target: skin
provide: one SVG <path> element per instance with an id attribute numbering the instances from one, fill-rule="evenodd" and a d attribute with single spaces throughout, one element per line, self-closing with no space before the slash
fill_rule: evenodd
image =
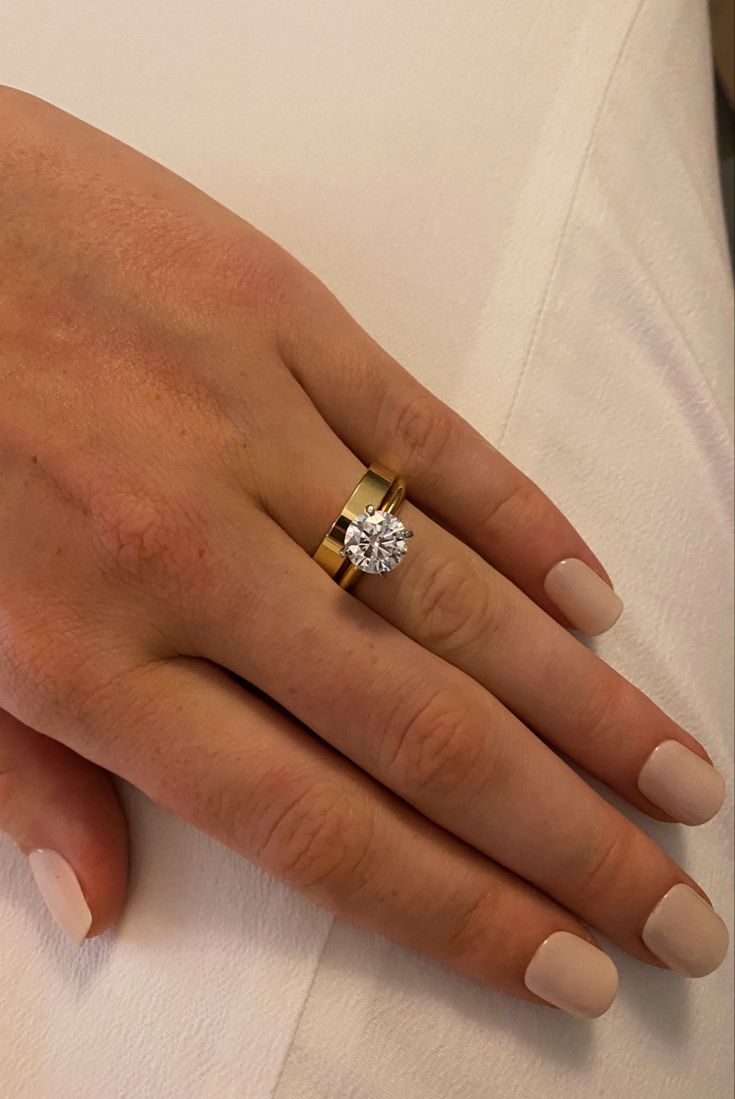
<path id="1" fill-rule="evenodd" d="M 543 593 L 542 580 L 555 561 L 574 556 L 607 575 L 573 528 L 536 487 L 377 346 L 317 279 L 268 238 L 191 186 L 120 143 L 32 97 L 5 88 L 0 91 L 0 462 L 0 824 L 24 850 L 50 846 L 73 864 L 92 911 L 94 935 L 112 924 L 125 902 L 126 826 L 108 772 L 124 777 L 154 799 L 333 911 L 440 960 L 461 973 L 530 1000 L 522 974 L 542 940 L 559 929 L 593 940 L 586 923 L 646 963 L 659 964 L 640 941 L 641 928 L 653 906 L 678 881 L 696 885 L 657 845 L 603 799 L 556 752 L 569 757 L 647 814 L 666 820 L 636 789 L 638 770 L 658 742 L 674 738 L 707 759 L 702 746 L 574 638 Z M 416 533 L 402 568 L 382 580 L 362 578 L 351 595 L 342 591 L 309 558 L 371 459 L 403 472 L 412 495 L 401 516 Z"/>

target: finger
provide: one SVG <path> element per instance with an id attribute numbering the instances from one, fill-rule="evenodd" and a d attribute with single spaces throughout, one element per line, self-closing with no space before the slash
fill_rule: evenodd
<path id="1" fill-rule="evenodd" d="M 654 960 L 643 941 L 652 912 L 677 883 L 695 884 L 661 849 L 605 801 L 491 695 L 463 673 L 417 645 L 334 584 L 289 538 L 263 518 L 263 528 L 251 514 L 241 531 L 242 545 L 250 540 L 247 556 L 233 570 L 233 551 L 227 550 L 221 562 L 221 583 L 228 596 L 218 604 L 217 592 L 188 629 L 198 651 L 259 687 L 356 763 L 437 823 L 535 885 L 640 958 Z M 720 963 L 721 922 L 707 904 L 693 935 L 716 945 L 690 972 Z"/>
<path id="2" fill-rule="evenodd" d="M 291 309 L 284 312 L 280 347 L 286 361 L 329 425 L 366 466 L 376 460 L 406 477 L 412 499 L 428 513 L 436 516 L 530 596 L 548 614 L 593 636 L 611 628 L 622 612 L 622 602 L 613 590 L 604 568 L 568 520 L 534 484 L 466 422 L 423 387 L 365 333 L 318 280 L 304 272 Z"/>
<path id="3" fill-rule="evenodd" d="M 106 929 L 117 919 L 124 905 L 127 876 L 127 832 L 122 809 L 108 776 L 102 770 L 55 741 L 20 723 L 4 711 L 0 711 L 0 829 L 10 835 L 29 859 L 31 871 L 49 911 L 69 940 L 77 946 Z"/>
<path id="4" fill-rule="evenodd" d="M 416 535 L 401 567 L 377 581 L 365 578 L 355 590 L 360 599 L 404 633 L 481 683 L 532 729 L 647 814 L 662 819 L 697 825 L 710 819 L 723 803 L 724 783 L 701 744 L 664 713 L 654 703 L 546 615 L 515 586 L 469 548 L 410 504 L 405 504 L 400 516 Z M 271 514 L 303 545 L 314 549 L 330 515 L 337 515 L 363 471 L 361 465 L 319 422 L 296 438 L 284 434 L 272 473 L 272 483 L 261 486 Z M 307 470 L 315 490 L 305 494 L 302 481 L 288 474 L 294 469 Z"/>
<path id="5" fill-rule="evenodd" d="M 593 1018 L 611 1004 L 617 985 L 616 969 L 579 922 L 537 891 L 429 823 L 263 699 L 250 694 L 220 670 L 195 659 L 173 659 L 140 668 L 115 684 L 114 699 L 92 686 L 94 733 L 76 730 L 80 747 L 92 744 L 101 759 L 166 808 L 196 825 L 315 901 L 346 918 L 433 957 L 469 977 L 530 1000 L 545 1000 L 572 1013 Z"/>
<path id="6" fill-rule="evenodd" d="M 638 690 L 537 607 L 520 590 L 468 548 L 410 504 L 405 506 L 400 517 L 416 535 L 402 567 L 377 582 L 360 584 L 359 597 L 386 620 L 481 683 L 537 733 L 644 812 L 658 818 L 697 826 L 713 818 L 724 800 L 724 783 L 702 745 Z"/>

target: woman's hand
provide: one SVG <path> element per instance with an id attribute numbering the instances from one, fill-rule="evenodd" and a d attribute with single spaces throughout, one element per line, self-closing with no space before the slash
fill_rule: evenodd
<path id="1" fill-rule="evenodd" d="M 104 767 L 333 911 L 437 958 L 483 982 L 590 1017 L 606 1010 L 615 992 L 617 973 L 584 927 L 587 923 L 642 960 L 701 976 L 720 964 L 727 934 L 698 887 L 658 846 L 591 789 L 556 753 L 565 754 L 645 813 L 697 825 L 719 808 L 723 787 L 702 746 L 569 634 L 568 624 L 596 633 L 612 624 L 621 607 L 599 562 L 541 492 L 368 338 L 319 281 L 270 240 L 195 189 L 128 148 L 40 101 L 6 89 L 0 92 L 0 519 L 0 823 L 26 852 L 56 918 L 77 941 L 106 928 L 124 904 L 126 845 L 123 817 Z M 373 459 L 404 474 L 412 501 L 400 515 L 417 534 L 400 569 L 344 593 L 309 557 Z"/>

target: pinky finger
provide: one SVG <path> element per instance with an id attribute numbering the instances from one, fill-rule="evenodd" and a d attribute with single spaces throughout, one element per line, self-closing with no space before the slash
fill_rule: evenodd
<path id="1" fill-rule="evenodd" d="M 75 946 L 107 929 L 118 917 L 124 905 L 127 877 L 127 830 L 122 808 L 108 774 L 67 748 L 17 721 L 0 709 L 0 829 L 11 836 L 25 855 L 42 899 L 60 929 Z"/>

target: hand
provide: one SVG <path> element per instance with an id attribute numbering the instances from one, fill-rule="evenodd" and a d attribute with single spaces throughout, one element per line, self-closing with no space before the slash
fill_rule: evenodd
<path id="1" fill-rule="evenodd" d="M 719 808 L 723 785 L 701 745 L 577 641 L 564 626 L 602 630 L 621 609 L 604 570 L 569 524 L 533 484 L 415 381 L 360 329 L 319 281 L 270 240 L 195 189 L 128 148 L 44 103 L 7 89 L 0 92 L 0 381 L 0 518 L 0 823 L 27 853 L 52 911 L 77 942 L 108 927 L 124 902 L 126 842 L 123 816 L 105 771 L 112 772 L 331 910 L 434 957 L 480 981 L 590 1017 L 604 1011 L 615 993 L 616 972 L 585 927 L 587 923 L 640 959 L 700 976 L 720 964 L 727 934 L 697 885 L 657 845 L 605 801 L 556 752 L 562 753 L 656 819 L 701 823 Z M 371 460 L 404 474 L 412 501 L 400 514 L 416 535 L 400 568 L 384 578 L 365 577 L 346 594 L 309 558 Z"/>

